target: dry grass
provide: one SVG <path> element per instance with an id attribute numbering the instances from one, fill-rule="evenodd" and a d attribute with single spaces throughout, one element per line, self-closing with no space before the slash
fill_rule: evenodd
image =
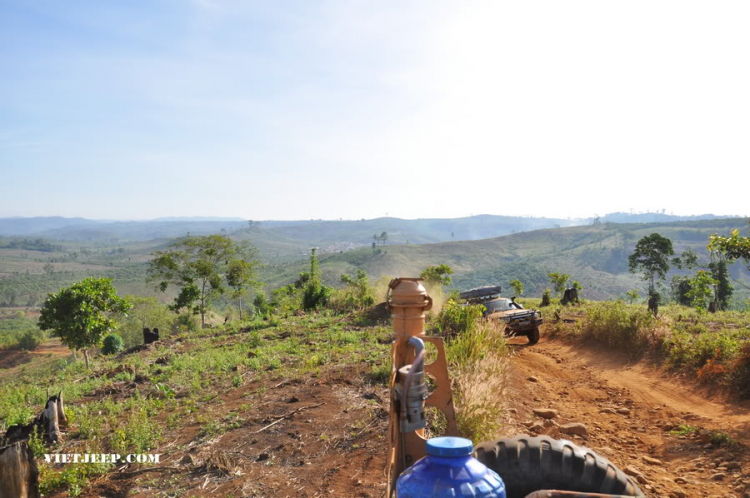
<path id="1" fill-rule="evenodd" d="M 482 353 L 468 358 L 462 355 L 465 361 L 452 363 L 451 368 L 454 385 L 454 400 L 459 431 L 464 436 L 477 443 L 497 435 L 501 426 L 503 413 L 509 361 L 502 328 L 495 322 L 481 321 L 462 337 L 462 347 Z"/>

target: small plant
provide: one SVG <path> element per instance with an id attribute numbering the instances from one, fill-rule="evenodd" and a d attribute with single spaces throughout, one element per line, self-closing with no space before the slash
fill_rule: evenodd
<path id="1" fill-rule="evenodd" d="M 32 351 L 38 348 L 42 341 L 42 336 L 40 331 L 29 330 L 20 337 L 18 341 L 18 346 L 22 349 L 28 351 Z"/>
<path id="2" fill-rule="evenodd" d="M 373 382 L 378 384 L 387 385 L 390 379 L 391 372 L 391 368 L 389 364 L 374 365 L 371 371 L 370 377 Z"/>
<path id="3" fill-rule="evenodd" d="M 712 444 L 718 446 L 734 446 L 738 443 L 726 433 L 721 431 L 709 431 L 709 437 Z"/>
<path id="4" fill-rule="evenodd" d="M 692 426 L 683 424 L 670 431 L 670 434 L 677 436 L 688 436 L 699 433 L 700 429 L 699 427 Z"/>
<path id="5" fill-rule="evenodd" d="M 118 353 L 124 351 L 124 342 L 121 336 L 115 333 L 111 333 L 105 337 L 103 342 L 102 353 L 106 355 L 110 355 Z"/>
<path id="6" fill-rule="evenodd" d="M 43 438 L 39 431 L 37 427 L 34 428 L 29 436 L 28 444 L 29 448 L 32 452 L 36 458 L 42 458 L 47 451 L 44 443 Z"/>

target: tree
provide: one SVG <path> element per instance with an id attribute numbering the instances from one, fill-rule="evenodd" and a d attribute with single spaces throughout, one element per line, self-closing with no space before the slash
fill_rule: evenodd
<path id="1" fill-rule="evenodd" d="M 669 259 L 674 253 L 671 240 L 656 233 L 651 234 L 651 235 L 644 237 L 637 242 L 634 252 L 628 258 L 630 273 L 642 272 L 644 280 L 648 282 L 648 291 L 650 296 L 656 295 L 656 283 L 663 280 L 669 270 Z"/>
<path id="2" fill-rule="evenodd" d="M 626 295 L 628 297 L 630 305 L 631 304 L 633 304 L 635 300 L 637 300 L 639 296 L 639 293 L 637 289 L 634 289 L 627 292 Z"/>
<path id="3" fill-rule="evenodd" d="M 692 305 L 693 306 L 700 311 L 704 311 L 706 308 L 706 303 L 711 299 L 712 295 L 711 287 L 715 285 L 716 281 L 711 277 L 710 273 L 704 270 L 698 270 L 695 276 L 690 282 L 690 289 L 687 294 L 687 296 L 690 300 Z"/>
<path id="4" fill-rule="evenodd" d="M 514 295 L 520 297 L 523 293 L 524 288 L 523 284 L 520 280 L 516 279 L 514 279 L 509 282 L 514 291 Z"/>
<path id="5" fill-rule="evenodd" d="M 177 313 L 182 307 L 195 314 L 201 314 L 201 324 L 205 329 L 205 315 L 214 299 L 225 291 L 225 276 L 229 262 L 235 259 L 239 247 L 230 239 L 221 235 L 210 235 L 206 236 L 189 236 L 174 242 L 169 250 L 154 252 L 155 258 L 149 262 L 148 281 L 157 282 L 159 288 L 163 293 L 171 284 L 179 287 L 179 293 L 170 308 Z M 250 256 L 247 263 L 256 264 L 255 260 Z"/>
<path id="6" fill-rule="evenodd" d="M 727 309 L 733 291 L 728 270 L 727 256 L 722 252 L 716 249 L 710 250 L 710 262 L 704 264 L 698 260 L 698 255 L 690 249 L 686 249 L 682 254 L 680 258 L 675 258 L 674 263 L 681 269 L 685 268 L 689 269 L 700 268 L 709 270 L 712 278 L 716 282 L 712 285 L 716 304 L 716 309 Z M 672 286 L 674 294 L 676 290 L 677 298 L 679 303 L 688 306 L 692 306 L 692 301 L 687 295 L 691 285 L 692 279 L 688 277 L 678 277 L 673 278 Z"/>
<path id="7" fill-rule="evenodd" d="M 672 278 L 670 286 L 671 288 L 672 297 L 678 304 L 686 306 L 691 306 L 691 299 L 688 295 L 691 289 L 691 278 L 687 276 L 674 275 Z"/>
<path id="8" fill-rule="evenodd" d="M 375 301 L 374 294 L 367 275 L 365 271 L 358 269 L 354 278 L 346 274 L 341 274 L 341 282 L 347 285 L 347 289 L 346 304 L 351 308 L 364 308 L 373 305 Z"/>
<path id="9" fill-rule="evenodd" d="M 719 309 L 724 310 L 729 306 L 729 300 L 733 293 L 733 287 L 730 282 L 727 260 L 720 253 L 715 256 L 712 252 L 712 257 L 713 261 L 708 265 L 712 277 L 715 282 L 714 287 L 714 295 Z"/>
<path id="10" fill-rule="evenodd" d="M 103 342 L 102 353 L 106 355 L 110 355 L 118 353 L 124 350 L 124 342 L 121 336 L 115 333 L 111 333 L 105 337 Z"/>
<path id="11" fill-rule="evenodd" d="M 710 236 L 708 248 L 712 252 L 716 251 L 721 253 L 729 259 L 744 259 L 748 264 L 750 270 L 750 237 L 741 237 L 738 229 L 734 229 L 729 237 L 720 236 L 715 234 Z"/>
<path id="12" fill-rule="evenodd" d="M 388 238 L 388 236 L 386 232 L 384 230 L 379 237 L 382 242 L 383 245 L 385 245 L 386 241 Z"/>
<path id="13" fill-rule="evenodd" d="M 442 264 L 437 266 L 429 266 L 420 273 L 420 278 L 422 278 L 428 286 L 437 287 L 450 285 L 452 280 L 450 276 L 453 272 L 452 268 L 445 264 Z"/>
<path id="14" fill-rule="evenodd" d="M 322 280 L 318 261 L 315 254 L 316 248 L 311 249 L 310 264 L 310 273 L 301 275 L 301 281 L 305 275 L 304 282 L 304 287 L 302 299 L 302 305 L 305 310 L 313 310 L 325 306 L 330 298 L 333 289 L 322 284 Z"/>
<path id="15" fill-rule="evenodd" d="M 56 294 L 50 294 L 42 307 L 39 322 L 40 330 L 53 330 L 53 335 L 61 338 L 61 342 L 73 350 L 83 350 L 87 368 L 89 367 L 89 357 L 87 348 L 99 345 L 104 335 L 117 327 L 112 314 L 127 312 L 132 306 L 130 302 L 117 296 L 112 280 L 107 278 L 88 278 L 67 288 L 62 289 Z"/>
<path id="16" fill-rule="evenodd" d="M 232 288 L 231 297 L 238 300 L 239 317 L 242 321 L 242 299 L 247 293 L 249 289 L 257 287 L 260 283 L 257 279 L 257 269 L 260 264 L 258 260 L 254 257 L 256 253 L 254 248 L 247 246 L 244 250 L 243 258 L 230 260 L 227 266 L 226 277 L 228 286 Z"/>
<path id="17" fill-rule="evenodd" d="M 565 274 L 556 272 L 548 273 L 548 277 L 554 289 L 557 294 L 562 294 L 565 290 L 567 282 L 570 277 L 568 274 Z"/>

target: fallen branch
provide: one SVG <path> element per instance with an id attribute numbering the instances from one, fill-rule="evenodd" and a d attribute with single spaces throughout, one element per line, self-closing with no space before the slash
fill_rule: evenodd
<path id="1" fill-rule="evenodd" d="M 253 432 L 255 434 L 262 432 L 275 425 L 294 414 L 307 409 L 318 407 L 323 405 L 325 403 L 319 403 L 319 404 L 302 407 L 296 409 L 282 416 L 275 421 L 258 430 Z"/>

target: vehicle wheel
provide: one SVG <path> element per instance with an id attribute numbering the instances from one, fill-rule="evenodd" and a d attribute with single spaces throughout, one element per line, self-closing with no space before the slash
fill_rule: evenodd
<path id="1" fill-rule="evenodd" d="M 532 345 L 537 344 L 540 338 L 540 331 L 538 327 L 536 327 L 529 332 L 528 331 L 527 336 L 529 340 L 529 345 Z"/>
<path id="2" fill-rule="evenodd" d="M 644 497 L 643 493 L 630 478 L 605 458 L 598 455 L 590 449 L 578 446 L 567 440 L 558 440 L 545 436 L 534 437 L 526 435 L 520 435 L 482 443 L 475 446 L 474 457 L 501 476 L 506 486 L 507 498 L 522 498 L 537 490 L 555 490 L 585 492 Z"/>

